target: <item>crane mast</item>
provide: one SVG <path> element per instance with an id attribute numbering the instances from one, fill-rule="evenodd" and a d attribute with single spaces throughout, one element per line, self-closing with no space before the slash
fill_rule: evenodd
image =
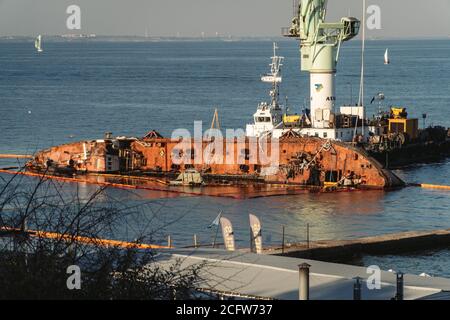
<path id="1" fill-rule="evenodd" d="M 300 0 L 298 4 L 298 11 L 292 21 L 292 24 L 286 36 L 296 38 L 300 40 L 300 50 L 301 70 L 310 73 L 310 114 L 312 127 L 317 129 L 334 128 L 334 105 L 336 100 L 335 89 L 335 82 L 336 66 L 338 61 L 341 44 L 353 38 L 358 34 L 360 26 L 360 21 L 352 17 L 343 17 L 340 22 L 332 23 L 325 22 L 327 7 L 327 0 Z"/>

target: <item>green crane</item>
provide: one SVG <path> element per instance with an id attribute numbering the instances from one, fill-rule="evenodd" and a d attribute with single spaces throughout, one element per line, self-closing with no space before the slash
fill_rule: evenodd
<path id="1" fill-rule="evenodd" d="M 285 36 L 297 38 L 300 42 L 301 71 L 306 71 L 310 73 L 310 103 L 312 127 L 318 129 L 331 127 L 334 118 L 333 114 L 334 104 L 336 100 L 335 91 L 335 80 L 336 68 L 342 43 L 353 38 L 358 34 L 360 26 L 360 21 L 352 17 L 343 17 L 340 22 L 333 23 L 325 22 L 327 7 L 327 0 L 300 0 L 298 4 L 298 11 L 292 21 L 292 24 Z"/>

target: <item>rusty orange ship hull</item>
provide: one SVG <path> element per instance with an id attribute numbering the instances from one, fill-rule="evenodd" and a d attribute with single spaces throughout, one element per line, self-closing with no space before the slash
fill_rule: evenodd
<path id="1" fill-rule="evenodd" d="M 277 141 L 276 168 L 272 164 L 265 164 L 259 156 L 250 155 L 248 150 L 256 150 L 258 155 L 262 147 L 258 141 L 253 139 L 235 140 L 225 140 L 218 142 L 222 145 L 223 155 L 227 160 L 217 161 L 202 157 L 211 144 L 211 139 L 196 140 L 191 139 L 180 148 L 180 140 L 164 138 L 157 135 L 140 139 L 130 138 L 107 139 L 91 141 L 82 141 L 53 147 L 37 153 L 27 166 L 32 171 L 46 170 L 50 167 L 61 168 L 75 172 L 119 173 L 124 174 L 136 173 L 145 174 L 173 175 L 194 169 L 210 179 L 229 180 L 236 182 L 241 181 L 260 183 L 311 186 L 335 188 L 345 187 L 382 189 L 399 187 L 404 185 L 403 181 L 390 171 L 385 169 L 374 159 L 369 156 L 361 149 L 348 144 L 311 137 L 286 137 Z M 273 157 L 270 140 L 264 147 L 267 155 Z"/>

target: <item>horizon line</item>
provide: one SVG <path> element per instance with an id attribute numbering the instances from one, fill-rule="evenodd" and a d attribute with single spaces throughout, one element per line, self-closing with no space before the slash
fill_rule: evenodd
<path id="1" fill-rule="evenodd" d="M 213 36 L 187 36 L 167 35 L 163 36 L 153 35 L 149 36 L 141 35 L 104 35 L 92 33 L 69 33 L 67 34 L 41 34 L 42 36 L 67 40 L 74 40 L 78 39 L 80 40 L 102 38 L 132 38 L 137 39 L 160 40 L 228 40 L 251 39 L 283 39 L 287 41 L 290 40 L 280 35 L 259 35 L 255 36 L 241 35 Z M 400 40 L 441 40 L 450 39 L 450 35 L 446 36 L 418 35 L 420 36 L 398 36 L 370 37 L 365 40 L 367 41 Z M 34 38 L 39 34 L 33 35 L 0 35 L 0 39 L 8 38 L 12 40 L 11 38 Z M 362 40 L 357 38 L 352 40 L 357 42 Z"/>

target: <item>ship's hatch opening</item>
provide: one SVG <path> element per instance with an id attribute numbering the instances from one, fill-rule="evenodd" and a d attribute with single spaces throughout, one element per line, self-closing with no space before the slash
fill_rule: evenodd
<path id="1" fill-rule="evenodd" d="M 250 160 L 250 149 L 242 149 L 241 152 L 241 156 L 246 160 Z"/>
<path id="2" fill-rule="evenodd" d="M 405 131 L 405 127 L 404 124 L 400 123 L 392 123 L 391 126 L 391 132 L 398 133 L 403 132 Z"/>
<path id="3" fill-rule="evenodd" d="M 342 174 L 342 172 L 340 171 L 326 171 L 325 176 L 325 182 L 330 182 L 335 183 L 339 182 L 340 178 L 340 177 Z"/>
<path id="4" fill-rule="evenodd" d="M 191 160 L 195 160 L 195 149 L 188 149 L 187 151 L 187 155 L 189 156 Z"/>
<path id="5" fill-rule="evenodd" d="M 240 165 L 240 170 L 245 173 L 248 173 L 250 169 L 248 165 Z"/>

